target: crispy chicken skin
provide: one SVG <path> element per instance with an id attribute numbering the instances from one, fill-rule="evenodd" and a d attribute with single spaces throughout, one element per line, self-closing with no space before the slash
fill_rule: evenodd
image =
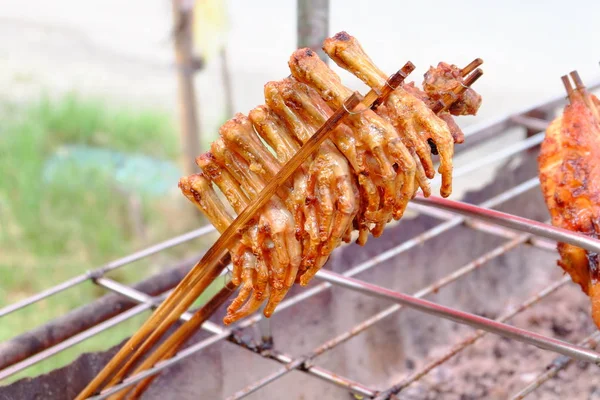
<path id="1" fill-rule="evenodd" d="M 600 231 L 600 137 L 599 121 L 594 115 L 594 110 L 598 105 L 598 100 L 595 96 L 575 91 L 569 96 L 572 103 L 565 107 L 564 113 L 553 121 L 547 129 L 538 160 L 541 188 L 554 226 L 578 232 L 597 238 Z M 596 325 L 600 328 L 600 277 L 598 261 L 598 255 L 565 243 L 559 243 L 557 247 L 561 258 L 558 263 L 592 300 L 592 316 Z"/>

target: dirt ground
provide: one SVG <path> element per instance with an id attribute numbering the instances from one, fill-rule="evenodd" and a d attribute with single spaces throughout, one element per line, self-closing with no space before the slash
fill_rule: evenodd
<path id="1" fill-rule="evenodd" d="M 443 399 L 454 400 L 497 399 L 506 399 L 517 393 L 544 371 L 559 355 L 495 335 L 488 334 L 466 350 L 453 358 L 442 366 L 435 369 L 420 381 L 401 392 L 399 398 L 415 400 Z M 582 339 L 582 332 L 593 332 L 593 326 L 589 317 L 589 305 L 587 299 L 577 293 L 578 289 L 574 284 L 563 287 L 539 304 L 517 316 L 512 321 L 516 326 L 564 341 L 575 343 Z M 526 398 L 543 400 L 558 399 L 591 400 L 600 399 L 600 368 L 584 362 L 571 362 L 569 366 L 532 393 Z M 474 331 L 460 326 L 454 333 L 456 344 Z M 438 357 L 448 352 L 448 346 L 432 350 L 429 360 Z M 415 371 L 424 363 L 419 361 L 415 366 Z"/>

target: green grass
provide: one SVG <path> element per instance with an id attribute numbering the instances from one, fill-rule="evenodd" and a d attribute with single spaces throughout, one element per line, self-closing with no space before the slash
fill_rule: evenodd
<path id="1" fill-rule="evenodd" d="M 82 98 L 72 94 L 59 99 L 44 97 L 37 103 L 22 106 L 0 103 L 0 307 L 11 303 L 140 248 L 197 226 L 198 220 L 190 217 L 193 207 L 174 208 L 171 199 L 142 199 L 145 234 L 143 238 L 137 237 L 131 226 L 126 196 L 116 190 L 109 176 L 99 172 L 68 169 L 50 184 L 41 180 L 44 164 L 57 148 L 66 144 L 81 144 L 103 147 L 125 152 L 149 155 L 163 159 L 176 160 L 179 145 L 173 122 L 169 115 L 159 111 L 118 108 L 101 100 Z M 3 318 L 0 324 L 0 342 L 8 339 L 92 300 L 104 293 L 90 283 L 82 285 Z M 61 366 L 75 358 L 80 352 L 107 348 L 134 332 L 142 320 L 138 316 L 129 322 L 25 371 L 24 375 L 35 375 Z M 110 276 L 121 281 L 133 282 L 158 270 L 159 266 L 190 251 L 190 246 L 184 246 L 115 272 Z"/>

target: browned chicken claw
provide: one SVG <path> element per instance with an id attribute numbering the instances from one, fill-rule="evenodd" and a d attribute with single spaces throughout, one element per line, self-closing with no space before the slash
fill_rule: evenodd
<path id="1" fill-rule="evenodd" d="M 396 130 L 385 120 L 370 110 L 358 114 L 350 115 L 347 119 L 347 124 L 355 135 L 357 147 L 365 148 L 359 161 L 360 175 L 365 175 L 374 181 L 382 190 L 379 209 L 364 210 L 365 223 L 374 224 L 370 231 L 376 237 L 381 234 L 385 225 L 392 219 L 395 207 L 398 207 L 398 193 L 403 194 L 408 199 L 412 196 L 415 171 L 415 162 L 410 153 L 398 136 Z M 295 52 L 290 59 L 289 64 L 294 77 L 314 88 L 330 107 L 340 107 L 344 99 L 351 94 L 350 90 L 342 85 L 338 76 L 313 52 L 307 49 L 302 49 Z M 402 182 L 404 187 L 395 187 L 398 182 L 396 178 L 397 174 L 405 174 L 406 178 Z M 365 187 L 364 193 L 368 196 L 377 193 L 371 188 Z"/>
<path id="2" fill-rule="evenodd" d="M 390 221 L 401 218 L 409 201 L 420 187 L 425 195 L 430 195 L 429 177 L 434 175 L 430 149 L 439 149 L 442 160 L 443 193 L 449 192 L 453 138 L 448 132 L 444 113 L 439 119 L 430 109 L 438 105 L 422 90 L 405 84 L 414 91 L 400 89 L 394 92 L 373 111 L 369 109 L 349 114 L 313 154 L 306 158 L 287 181 L 283 183 L 240 234 L 238 242 L 230 250 L 233 267 L 232 282 L 240 286 L 237 296 L 228 307 L 224 323 L 229 324 L 255 313 L 262 305 L 264 315 L 270 317 L 294 283 L 307 285 L 328 260 L 333 250 L 343 242 L 350 242 L 357 230 L 356 244 L 364 245 L 369 235 L 380 236 Z M 219 129 L 219 138 L 212 143 L 209 151 L 196 159 L 202 173 L 180 179 L 180 187 L 184 195 L 198 207 L 221 233 L 232 223 L 234 217 L 252 205 L 257 196 L 299 150 L 328 120 L 351 93 L 341 82 L 338 76 L 309 49 L 301 49 L 292 54 L 289 65 L 293 75 L 278 82 L 269 82 L 264 86 L 265 105 L 257 106 L 246 115 L 238 113 Z M 360 53 L 352 61 L 342 54 L 335 62 L 342 61 L 357 74 L 362 74 L 380 90 L 387 80 L 352 38 Z M 327 43 L 334 45 L 337 35 Z"/>
<path id="3" fill-rule="evenodd" d="M 454 140 L 446 124 L 436 116 L 430 108 L 422 101 L 399 86 L 386 100 L 385 117 L 395 128 L 407 147 L 414 149 L 423 167 L 426 177 L 432 179 L 434 172 L 430 147 L 427 142 L 431 140 L 435 145 L 440 156 L 440 166 L 439 171 L 442 176 L 441 196 L 446 197 L 450 195 L 452 187 L 452 161 Z M 340 32 L 333 37 L 325 40 L 323 47 L 324 51 L 341 67 L 352 73 L 373 89 L 379 89 L 386 86 L 387 77 L 372 61 L 366 54 L 356 39 L 345 32 Z"/>
<path id="4" fill-rule="evenodd" d="M 445 94 L 454 95 L 457 88 L 463 84 L 463 80 L 466 72 L 455 65 L 448 64 L 444 62 L 440 62 L 437 67 L 431 67 L 425 74 L 423 84 L 423 90 L 431 100 L 436 101 L 441 99 Z M 461 95 L 456 97 L 456 99 L 448 109 L 449 113 L 456 116 L 465 115 L 475 115 L 480 107 L 482 100 L 481 96 L 471 88 L 466 88 Z M 479 60 L 475 60 L 469 67 L 470 69 L 478 65 L 483 61 Z"/>

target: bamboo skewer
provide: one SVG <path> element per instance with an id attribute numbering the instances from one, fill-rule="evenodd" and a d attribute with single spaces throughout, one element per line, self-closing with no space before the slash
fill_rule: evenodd
<path id="1" fill-rule="evenodd" d="M 82 400 L 95 393 L 106 380 L 112 376 L 107 386 L 111 386 L 120 381 L 144 352 L 148 350 L 197 298 L 220 273 L 225 266 L 216 262 L 227 254 L 228 248 L 237 235 L 264 205 L 278 188 L 279 184 L 285 182 L 310 154 L 326 139 L 328 135 L 341 121 L 345 116 L 360 103 L 360 95 L 355 92 L 344 102 L 344 106 L 337 110 L 330 118 L 286 165 L 264 189 L 255 200 L 234 221 L 223 233 L 203 257 L 143 326 L 136 333 L 119 351 L 107 365 L 78 396 L 75 400 Z M 119 368 L 117 374 L 113 376 L 113 372 Z M 128 357 L 132 349 L 134 352 L 132 356 Z"/>
<path id="2" fill-rule="evenodd" d="M 564 86 L 568 96 L 570 102 L 573 103 L 576 99 L 578 94 L 585 103 L 588 109 L 589 109 L 596 121 L 596 123 L 600 123 L 600 113 L 595 103 L 583 82 L 580 76 L 576 70 L 569 73 L 571 78 L 575 84 L 575 89 L 572 85 L 569 76 L 565 75 L 561 77 Z"/>
<path id="3" fill-rule="evenodd" d="M 202 291 L 208 286 L 207 279 L 201 280 L 207 276 L 216 278 L 225 267 L 226 263 L 219 263 L 213 264 L 211 270 L 203 270 L 203 261 L 206 257 L 206 254 L 192 269 L 180 283 L 173 292 L 156 310 L 151 316 L 133 336 L 128 340 L 103 369 L 76 398 L 76 400 L 82 400 L 92 395 L 124 364 L 127 359 L 132 360 L 133 357 L 129 358 L 131 351 L 139 347 L 153 331 L 156 333 L 161 321 L 167 322 L 167 319 L 170 315 L 169 309 L 173 309 L 173 304 L 180 300 L 185 294 L 187 290 L 193 291 L 200 286 L 199 283 L 203 282 Z M 218 260 L 228 260 L 224 252 Z M 171 321 L 170 325 L 176 321 Z"/>
<path id="4" fill-rule="evenodd" d="M 403 67 L 400 71 L 390 77 L 384 86 L 380 89 L 380 93 L 377 99 L 373 103 L 371 108 L 376 109 L 380 104 L 384 102 L 395 89 L 400 86 L 409 74 L 416 68 L 412 62 L 408 61 Z M 368 95 L 372 93 L 375 94 L 375 91 L 370 91 Z"/>
<path id="5" fill-rule="evenodd" d="M 573 88 L 570 81 L 568 76 L 567 75 L 563 75 L 561 78 L 561 79 L 566 91 L 570 102 L 572 102 L 574 101 L 573 94 Z"/>
<path id="6" fill-rule="evenodd" d="M 403 68 L 391 76 L 383 87 L 380 89 L 378 97 L 375 91 L 370 91 L 363 100 L 363 104 L 368 104 L 372 102 L 371 108 L 375 108 L 387 99 L 387 98 L 395 89 L 401 85 L 406 78 L 416 67 L 409 60 L 403 67 Z M 146 389 L 148 385 L 144 385 L 145 381 L 139 384 L 131 398 L 137 398 Z M 175 344 L 174 347 L 179 348 L 186 341 L 189 336 L 181 333 L 179 343 Z M 173 352 L 165 353 L 163 358 L 153 358 L 154 363 L 172 356 L 176 350 L 175 348 Z M 193 332 L 199 325 L 192 327 L 191 324 L 189 328 L 193 334 Z M 138 367 L 134 373 L 142 370 L 143 368 Z M 115 397 L 114 400 L 120 399 L 124 397 Z M 179 334 L 178 330 L 175 334 Z M 376 100 L 372 101 L 373 97 Z M 179 329 L 183 329 L 183 326 Z"/>
<path id="7" fill-rule="evenodd" d="M 130 340 L 126 343 L 105 367 L 79 395 L 76 399 L 83 399 L 95 393 L 109 379 L 108 387 L 118 383 L 127 373 L 140 357 L 148 351 L 164 333 L 197 298 L 205 289 L 221 272 L 227 263 L 222 261 L 227 258 L 228 248 L 233 240 L 255 216 L 281 184 L 289 178 L 295 170 L 327 137 L 346 115 L 363 111 L 381 104 L 388 95 L 403 82 L 407 75 L 415 69 L 409 61 L 402 69 L 390 77 L 385 86 L 378 91 L 372 90 L 363 98 L 356 92 L 345 101 L 342 107 L 335 112 L 332 116 L 284 167 L 249 206 L 239 215 L 180 284 Z M 202 319 L 210 316 L 200 313 L 198 317 L 185 324 L 153 354 L 134 371 L 138 372 L 165 358 L 171 357 L 201 323 Z M 465 85 L 456 89 L 454 95 L 460 94 L 482 75 L 482 70 L 478 69 L 464 81 Z M 455 97 L 448 93 L 437 105 L 437 113 L 452 105 L 452 99 L 446 97 Z M 141 395 L 152 379 L 145 379 L 136 389 L 133 396 Z M 483 62 L 478 58 L 462 70 L 466 75 Z M 232 290 L 224 297 L 217 296 L 209 302 L 214 305 L 219 301 L 224 301 L 231 294 Z M 116 395 L 120 398 L 128 393 Z"/>
<path id="8" fill-rule="evenodd" d="M 397 87 L 401 85 L 408 74 L 413 71 L 415 67 L 412 63 L 408 62 L 402 69 L 391 77 L 381 89 L 379 98 L 373 102 L 372 108 L 376 107 L 384 101 Z M 474 73 L 465 80 L 464 85 L 456 89 L 454 93 L 458 97 L 463 92 L 482 76 L 483 72 L 481 69 L 477 69 L 475 73 Z M 450 107 L 457 98 L 451 95 L 447 95 L 453 99 L 452 103 L 449 99 L 445 99 L 437 109 L 437 113 L 444 111 L 446 108 Z M 137 387 L 134 395 L 129 398 L 136 399 L 148 387 L 145 384 L 141 389 Z M 186 339 L 184 338 L 177 346 L 177 347 L 181 346 Z M 172 355 L 165 355 L 164 359 L 173 356 Z M 481 59 L 476 59 L 480 61 L 477 65 L 481 65 Z M 122 397 L 114 398 L 114 400 L 121 399 Z M 372 91 L 368 94 L 376 93 Z M 139 372 L 140 368 L 135 371 Z M 447 105 L 442 104 L 447 103 Z"/>
<path id="9" fill-rule="evenodd" d="M 432 111 L 436 114 L 446 110 L 457 100 L 457 96 L 461 94 L 469 87 L 473 84 L 483 75 L 483 71 L 478 67 L 475 71 L 464 80 L 463 85 L 459 86 L 454 89 L 453 94 L 445 93 L 443 97 L 433 106 Z M 464 68 L 467 69 L 468 66 Z"/>
<path id="10" fill-rule="evenodd" d="M 235 291 L 236 286 L 230 281 L 198 311 L 166 340 L 146 359 L 134 370 L 133 374 L 140 372 L 153 366 L 160 361 L 171 357 L 176 354 L 182 344 L 184 344 L 197 330 L 230 296 Z M 139 383 L 129 397 L 135 399 L 139 397 L 158 375 L 154 375 L 145 379 Z M 109 398 L 115 400 L 124 398 L 132 388 L 129 387 Z"/>
<path id="11" fill-rule="evenodd" d="M 183 296 L 180 301 L 176 302 L 172 310 L 163 321 L 159 323 L 157 328 L 151 332 L 144 342 L 138 347 L 115 375 L 110 380 L 107 386 L 111 386 L 121 381 L 137 360 L 146 353 L 179 318 L 204 291 L 221 273 L 227 264 L 221 262 L 228 254 L 228 249 L 218 248 L 210 256 L 208 251 L 203 258 L 197 265 L 205 266 L 206 270 L 202 274 L 202 267 L 197 277 L 191 277 L 198 283 L 187 285 L 182 285 L 177 287 L 171 296 Z M 169 301 L 168 297 L 165 301 Z M 171 300 L 172 303 L 176 301 Z"/>
<path id="12" fill-rule="evenodd" d="M 379 91 L 379 95 L 376 91 L 372 90 L 366 95 L 362 102 L 365 107 L 364 109 L 376 107 L 387 99 L 387 98 L 395 89 L 401 85 L 406 78 L 416 67 L 409 61 L 397 72 L 390 77 L 383 88 Z M 188 339 L 183 333 L 180 337 L 180 342 L 175 345 L 178 348 Z M 154 360 L 155 363 L 165 358 L 172 356 L 172 354 L 165 354 L 164 358 L 159 358 Z M 136 393 L 142 393 L 147 385 L 142 388 L 140 392 L 136 389 Z M 343 108 L 347 110 L 346 105 L 341 108 Z M 135 371 L 139 372 L 140 368 Z M 195 329 L 194 327 L 189 329 Z"/>
<path id="13" fill-rule="evenodd" d="M 574 82 L 576 86 L 577 91 L 579 92 L 582 97 L 588 108 L 592 113 L 597 122 L 600 122 L 600 115 L 591 97 L 579 75 L 577 71 L 571 71 L 570 75 Z"/>
<path id="14" fill-rule="evenodd" d="M 474 60 L 466 66 L 460 71 L 462 77 L 465 77 L 469 74 L 474 70 L 483 64 L 483 60 L 481 58 L 477 58 Z"/>
<path id="15" fill-rule="evenodd" d="M 337 110 L 300 150 L 279 172 L 257 197 L 254 202 L 239 215 L 180 284 L 130 340 L 125 344 L 107 365 L 78 396 L 77 400 L 86 398 L 95 393 L 109 378 L 108 387 L 117 383 L 125 376 L 132 366 L 166 331 L 220 273 L 225 266 L 214 261 L 220 259 L 227 254 L 227 249 L 235 237 L 252 219 L 258 210 L 263 206 L 282 183 L 286 181 L 311 153 L 315 151 L 337 125 L 361 103 L 362 107 L 355 112 L 359 112 L 372 106 L 381 96 L 372 90 L 363 98 L 356 92 L 346 100 L 341 108 Z M 399 85 L 414 68 L 410 62 L 390 78 L 388 85 Z M 389 91 L 383 90 L 384 95 L 389 95 Z M 134 353 L 130 356 L 132 349 Z"/>
<path id="16" fill-rule="evenodd" d="M 361 97 L 356 91 L 344 103 L 285 166 L 265 188 L 253 203 L 240 214 L 177 287 L 171 296 L 165 300 L 150 318 L 138 331 L 119 351 L 107 365 L 79 395 L 76 399 L 83 399 L 93 394 L 111 377 L 108 386 L 119 382 L 141 355 L 151 347 L 220 273 L 225 266 L 218 262 L 227 254 L 227 249 L 236 236 L 252 219 L 256 213 L 269 199 L 281 183 L 285 182 L 302 163 L 308 155 L 315 151 L 342 119 L 359 105 Z M 372 91 L 362 100 L 363 109 L 370 107 L 379 96 Z M 407 76 L 401 69 L 396 75 Z M 136 349 L 135 353 L 129 358 L 129 354 L 132 349 Z M 112 373 L 119 368 L 117 375 Z"/>

